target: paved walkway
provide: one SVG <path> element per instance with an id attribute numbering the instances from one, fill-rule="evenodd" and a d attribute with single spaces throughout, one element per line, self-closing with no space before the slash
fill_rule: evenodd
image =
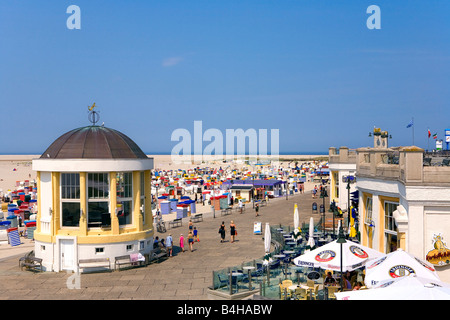
<path id="1" fill-rule="evenodd" d="M 72 274 L 48 272 L 44 273 L 35 273 L 28 271 L 21 271 L 18 265 L 18 258 L 33 248 L 33 243 L 29 242 L 15 248 L 0 246 L 0 299 L 59 299 L 84 300 L 117 299 L 186 300 L 208 300 L 207 288 L 212 285 L 212 271 L 234 266 L 255 259 L 260 259 L 264 254 L 264 243 L 261 236 L 253 233 L 254 221 L 261 221 L 264 230 L 265 223 L 288 225 L 293 225 L 294 203 L 298 204 L 301 222 L 309 223 L 311 215 L 317 223 L 320 218 L 318 214 L 312 215 L 312 202 L 323 203 L 321 198 L 312 199 L 310 188 L 307 188 L 304 194 L 299 194 L 285 198 L 270 199 L 268 206 L 260 208 L 260 216 L 256 217 L 250 204 L 244 214 L 234 213 L 222 217 L 220 211 L 216 211 L 216 218 L 213 217 L 211 211 L 204 213 L 204 221 L 193 224 L 199 231 L 200 242 L 195 243 L 193 252 L 179 252 L 174 256 L 159 263 L 153 263 L 146 267 L 127 269 L 119 272 L 91 273 L 81 274 L 79 289 L 68 289 L 67 281 Z M 181 232 L 186 236 L 188 232 L 188 219 L 184 218 L 182 227 L 170 229 L 166 233 L 157 235 L 164 238 L 171 232 L 176 246 Z M 237 226 L 238 235 L 235 243 L 229 242 L 229 225 L 232 219 Z M 218 230 L 222 220 L 227 225 L 226 243 L 221 243 Z"/>

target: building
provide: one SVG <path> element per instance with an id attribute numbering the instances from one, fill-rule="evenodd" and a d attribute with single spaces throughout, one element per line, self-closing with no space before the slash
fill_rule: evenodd
<path id="1" fill-rule="evenodd" d="M 445 158 L 437 159 L 438 154 L 430 155 L 425 154 L 424 150 L 416 146 L 396 147 L 389 147 L 387 143 L 388 136 L 378 131 L 374 131 L 376 142 L 373 148 L 356 148 L 356 188 L 359 193 L 359 230 L 362 244 L 385 253 L 401 248 L 417 257 L 430 262 L 434 264 L 439 275 L 443 281 L 450 281 L 450 251 L 447 244 L 450 239 L 450 166 L 446 165 Z"/>
<path id="2" fill-rule="evenodd" d="M 138 253 L 145 254 L 149 253 L 153 244 L 153 220 L 151 208 L 151 170 L 153 166 L 153 159 L 146 156 L 132 140 L 121 132 L 101 126 L 92 125 L 72 130 L 57 138 L 39 158 L 32 161 L 33 170 L 37 171 L 38 203 L 37 228 L 35 232 L 35 256 L 43 259 L 43 266 L 46 271 L 78 270 L 77 263 L 80 259 L 109 258 L 113 263 L 116 256 Z"/>
<path id="3" fill-rule="evenodd" d="M 330 202 L 334 201 L 338 207 L 346 211 L 348 208 L 348 204 L 351 204 L 352 193 L 355 194 L 356 190 L 356 150 L 351 150 L 347 147 L 341 147 L 337 149 L 334 147 L 329 147 L 329 162 L 328 166 L 330 171 Z M 347 190 L 349 186 L 351 190 Z"/>

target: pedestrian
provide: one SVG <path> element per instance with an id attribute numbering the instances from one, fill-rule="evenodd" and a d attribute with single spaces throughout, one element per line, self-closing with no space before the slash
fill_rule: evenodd
<path id="1" fill-rule="evenodd" d="M 193 228 L 193 223 L 191 219 L 190 219 L 188 224 L 189 232 L 192 232 Z"/>
<path id="2" fill-rule="evenodd" d="M 198 242 L 200 241 L 198 235 L 198 231 L 196 227 L 194 227 L 193 230 L 194 241 Z"/>
<path id="3" fill-rule="evenodd" d="M 159 245 L 159 238 L 160 237 L 156 236 L 153 244 L 153 249 L 156 249 Z"/>
<path id="4" fill-rule="evenodd" d="M 243 203 L 241 199 L 239 199 L 239 202 L 240 214 L 244 213 L 243 212 Z"/>
<path id="5" fill-rule="evenodd" d="M 259 216 L 258 211 L 259 213 L 259 205 L 257 204 L 255 205 L 255 209 L 256 215 L 254 216 Z"/>
<path id="6" fill-rule="evenodd" d="M 184 237 L 182 233 L 180 236 L 180 247 L 183 253 L 184 251 L 185 253 L 184 246 Z"/>
<path id="7" fill-rule="evenodd" d="M 170 233 L 166 238 L 166 249 L 167 247 L 168 256 L 171 257 L 172 255 L 173 245 L 173 241 L 172 236 Z"/>
<path id="8" fill-rule="evenodd" d="M 225 239 L 226 229 L 224 222 L 223 220 L 222 223 L 220 227 L 218 232 L 221 236 L 221 243 L 223 243 Z"/>
<path id="9" fill-rule="evenodd" d="M 194 239 L 192 231 L 189 231 L 188 238 L 187 236 L 190 253 L 191 252 L 193 251 L 193 245 Z"/>
<path id="10" fill-rule="evenodd" d="M 231 221 L 230 226 L 231 243 L 233 243 L 235 240 L 235 236 L 237 235 L 236 224 L 235 226 L 234 221 Z"/>
<path id="11" fill-rule="evenodd" d="M 164 242 L 166 240 L 162 239 L 161 239 L 159 243 L 159 249 L 160 247 L 161 251 L 163 251 L 167 252 L 167 250 L 166 246 Z"/>

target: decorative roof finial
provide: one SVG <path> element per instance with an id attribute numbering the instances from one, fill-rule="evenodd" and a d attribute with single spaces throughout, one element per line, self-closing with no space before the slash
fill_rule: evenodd
<path id="1" fill-rule="evenodd" d="M 89 115 L 88 116 L 89 121 L 95 126 L 95 125 L 99 120 L 99 113 L 92 109 L 96 108 L 95 101 L 92 106 L 88 106 Z"/>

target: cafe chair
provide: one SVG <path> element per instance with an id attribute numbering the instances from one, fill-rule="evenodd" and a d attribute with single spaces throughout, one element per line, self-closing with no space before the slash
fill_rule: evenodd
<path id="1" fill-rule="evenodd" d="M 294 294 L 294 298 L 297 300 L 307 300 L 308 298 L 307 290 L 303 288 L 296 288 Z"/>
<path id="2" fill-rule="evenodd" d="M 328 299 L 331 299 L 336 300 L 335 292 L 339 292 L 338 291 L 339 288 L 336 286 L 329 286 L 327 287 L 328 293 Z"/>

